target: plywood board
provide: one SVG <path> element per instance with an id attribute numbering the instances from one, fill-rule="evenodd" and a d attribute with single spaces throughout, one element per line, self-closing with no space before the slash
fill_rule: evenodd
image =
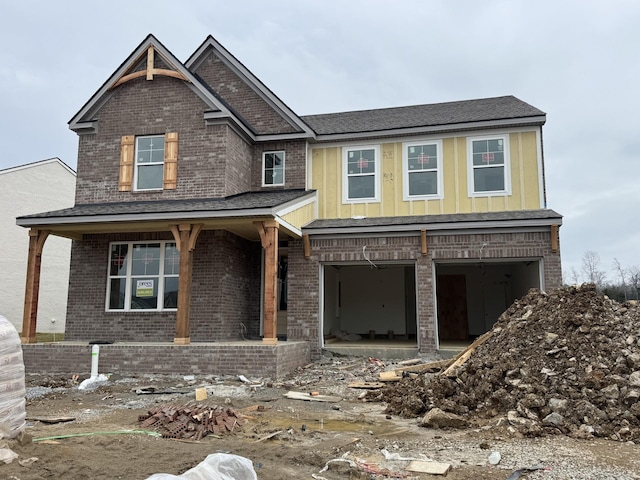
<path id="1" fill-rule="evenodd" d="M 446 475 L 451 468 L 451 464 L 441 462 L 429 461 L 413 460 L 405 469 L 406 471 L 425 473 L 433 475 Z"/>

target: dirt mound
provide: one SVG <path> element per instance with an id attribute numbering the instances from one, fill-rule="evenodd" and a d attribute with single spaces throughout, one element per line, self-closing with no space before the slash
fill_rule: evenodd
<path id="1" fill-rule="evenodd" d="M 436 407 L 463 416 L 472 421 L 506 416 L 508 424 L 523 434 L 532 436 L 547 433 L 562 433 L 577 437 L 599 436 L 622 440 L 640 440 L 640 307 L 629 302 L 620 304 L 597 293 L 593 284 L 559 289 L 549 294 L 534 290 L 513 304 L 500 318 L 493 328 L 491 337 L 477 347 L 469 359 L 451 375 L 423 375 L 416 379 L 407 378 L 395 385 L 384 388 L 382 399 L 388 403 L 387 413 L 405 416 L 418 416 Z"/>

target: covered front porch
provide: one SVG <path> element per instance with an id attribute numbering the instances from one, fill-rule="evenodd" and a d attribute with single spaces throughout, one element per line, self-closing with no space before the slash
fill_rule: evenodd
<path id="1" fill-rule="evenodd" d="M 60 211 L 18 218 L 18 224 L 29 228 L 30 242 L 22 337 L 23 345 L 35 343 L 37 328 L 38 294 L 40 286 L 40 261 L 44 244 L 49 235 L 57 235 L 73 239 L 68 309 L 65 339 L 75 343 L 71 351 L 95 342 L 108 344 L 107 350 L 114 352 L 132 351 L 131 344 L 159 344 L 138 354 L 143 358 L 159 356 L 166 367 L 156 364 L 155 369 L 178 368 L 185 358 L 201 354 L 216 357 L 222 352 L 229 352 L 229 366 L 235 365 L 232 345 L 226 350 L 218 342 L 242 341 L 243 349 L 253 339 L 249 352 L 259 355 L 260 363 L 267 359 L 270 366 L 261 367 L 278 374 L 285 355 L 281 349 L 261 350 L 256 346 L 274 347 L 278 345 L 279 266 L 282 262 L 280 248 L 291 239 L 301 238 L 300 226 L 314 214 L 315 192 L 295 191 L 255 192 L 222 199 L 179 201 L 132 202 L 101 205 L 82 205 Z M 167 346 L 195 346 L 170 359 L 174 351 Z M 294 364 L 308 361 L 308 349 L 293 349 L 303 357 Z M 71 343 L 56 344 L 59 350 L 69 350 Z M 45 346 L 25 351 L 40 352 Z M 111 355 L 126 362 L 126 356 Z"/>

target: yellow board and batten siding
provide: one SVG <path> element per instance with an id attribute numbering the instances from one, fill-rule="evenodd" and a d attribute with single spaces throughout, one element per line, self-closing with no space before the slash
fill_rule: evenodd
<path id="1" fill-rule="evenodd" d="M 348 218 L 361 215 L 366 217 L 426 215 L 532 209 L 541 208 L 536 131 L 509 133 L 509 146 L 511 195 L 498 195 L 469 197 L 468 189 L 467 137 L 450 137 L 442 139 L 443 199 L 424 199 L 405 201 L 403 197 L 403 142 L 380 142 L 380 202 L 369 202 L 344 204 L 342 200 L 343 177 L 342 164 L 342 146 L 314 147 L 312 153 L 312 188 L 318 191 L 318 218 Z M 373 145 L 374 141 L 366 144 Z"/>
<path id="2" fill-rule="evenodd" d="M 281 216 L 281 218 L 289 224 L 299 229 L 303 226 L 312 221 L 315 220 L 315 203 L 310 203 Z"/>

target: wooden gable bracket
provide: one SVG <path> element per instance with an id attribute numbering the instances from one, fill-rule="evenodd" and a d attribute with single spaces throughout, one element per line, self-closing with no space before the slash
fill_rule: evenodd
<path id="1" fill-rule="evenodd" d="M 421 252 L 423 256 L 426 256 L 428 252 L 427 247 L 427 238 L 426 229 L 421 229 Z"/>
<path id="2" fill-rule="evenodd" d="M 550 231 L 551 237 L 551 248 L 552 252 L 558 252 L 559 250 L 559 226 L 556 224 L 552 225 L 551 225 Z"/>
<path id="3" fill-rule="evenodd" d="M 146 80 L 153 80 L 154 75 L 166 76 L 176 78 L 190 83 L 190 80 L 180 72 L 173 70 L 158 68 L 154 68 L 155 50 L 153 46 L 149 46 L 146 53 L 147 61 L 146 69 L 126 74 L 120 77 L 109 89 L 112 89 L 131 80 L 142 77 L 146 77 Z"/>

